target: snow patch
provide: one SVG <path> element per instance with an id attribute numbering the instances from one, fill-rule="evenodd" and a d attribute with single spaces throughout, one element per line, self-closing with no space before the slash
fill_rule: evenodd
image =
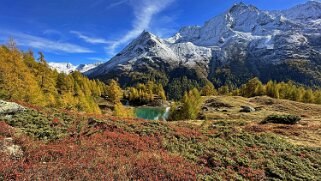
<path id="1" fill-rule="evenodd" d="M 100 65 L 104 63 L 103 62 L 99 62 L 92 64 L 86 64 L 74 65 L 70 63 L 63 63 L 49 62 L 48 64 L 51 69 L 56 70 L 60 73 L 62 73 L 69 74 L 75 71 L 79 71 L 79 72 L 83 73 L 90 70 L 95 68 Z"/>

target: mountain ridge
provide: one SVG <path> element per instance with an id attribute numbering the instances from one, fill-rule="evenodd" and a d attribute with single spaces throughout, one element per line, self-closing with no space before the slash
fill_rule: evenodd
<path id="1" fill-rule="evenodd" d="M 91 78 L 98 78 L 105 81 L 117 77 L 123 86 L 127 85 L 128 81 L 139 82 L 149 78 L 158 80 L 166 85 L 171 83 L 175 78 L 187 77 L 198 82 L 202 80 L 210 80 L 217 86 L 228 84 L 240 85 L 249 79 L 256 76 L 266 82 L 270 79 L 280 81 L 292 80 L 301 84 L 321 86 L 321 41 L 321 18 L 321 1 L 310 1 L 286 10 L 274 11 L 263 11 L 254 6 L 241 3 L 235 4 L 225 12 L 208 20 L 203 26 L 189 26 L 183 27 L 173 36 L 167 39 L 162 39 L 151 33 L 144 31 L 138 38 L 134 40 L 118 54 L 109 61 L 84 73 Z M 308 9 L 313 10 L 312 14 L 308 12 L 299 12 Z M 303 19 L 298 17 L 302 15 Z"/>
<path id="2" fill-rule="evenodd" d="M 60 73 L 64 73 L 68 74 L 75 71 L 78 71 L 82 73 L 86 72 L 100 65 L 101 64 L 103 64 L 103 62 L 98 62 L 90 64 L 84 64 L 74 65 L 70 63 L 66 62 L 59 62 L 61 63 L 55 62 L 49 62 L 48 64 L 51 69 L 56 70 Z"/>

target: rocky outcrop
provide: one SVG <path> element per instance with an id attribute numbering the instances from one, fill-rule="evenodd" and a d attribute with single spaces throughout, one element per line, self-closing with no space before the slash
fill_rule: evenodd
<path id="1" fill-rule="evenodd" d="M 19 158 L 23 157 L 23 151 L 21 147 L 21 146 L 14 144 L 14 142 L 12 138 L 4 138 L 4 139 L 0 141 L 0 152 L 2 152 L 6 154 L 14 159 L 21 159 Z"/>
<path id="2" fill-rule="evenodd" d="M 244 112 L 249 113 L 257 111 L 256 110 L 256 109 L 250 106 L 241 106 L 242 110 L 241 108 L 240 112 Z"/>
<path id="3" fill-rule="evenodd" d="M 0 100 L 0 115 L 3 114 L 12 114 L 23 111 L 26 109 L 18 104 L 12 102 L 8 102 Z"/>

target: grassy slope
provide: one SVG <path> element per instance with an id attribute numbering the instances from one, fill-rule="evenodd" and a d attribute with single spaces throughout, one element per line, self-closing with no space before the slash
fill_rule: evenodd
<path id="1" fill-rule="evenodd" d="M 0 122 L 0 140 L 4 137 L 14 137 L 16 143 L 22 146 L 25 152 L 24 157 L 17 161 L 0 153 L 0 173 L 0 180 L 14 179 L 67 180 L 99 180 L 103 178 L 121 180 L 135 179 L 182 180 L 208 179 L 223 180 L 229 179 L 236 180 L 260 180 L 264 179 L 281 180 L 321 180 L 321 174 L 321 125 L 320 116 L 321 106 L 278 100 L 262 97 L 249 99 L 238 97 L 212 97 L 204 99 L 214 99 L 219 102 L 224 102 L 233 107 L 212 108 L 205 112 L 208 121 L 185 121 L 169 123 L 134 119 L 122 119 L 99 115 L 83 115 L 76 113 L 65 113 L 57 110 L 37 109 L 15 115 L 11 118 L 0 118 L 6 122 Z M 305 117 L 299 125 L 264 125 L 258 124 L 265 116 L 275 112 L 297 114 Z M 251 105 L 255 107 L 262 107 L 261 111 L 253 113 L 239 113 L 240 105 Z"/>
<path id="2" fill-rule="evenodd" d="M 245 122 L 246 123 L 244 127 L 246 130 L 250 129 L 254 129 L 261 130 L 261 132 L 269 132 L 277 134 L 282 137 L 286 139 L 292 143 L 298 145 L 306 146 L 321 147 L 321 105 L 301 103 L 287 100 L 279 100 L 270 98 L 265 96 L 263 97 L 248 98 L 238 97 L 208 97 L 204 99 L 206 100 L 213 99 L 219 102 L 225 103 L 234 107 L 228 108 L 224 107 L 220 108 L 216 111 L 210 109 L 208 112 L 205 112 L 209 120 L 213 120 L 220 121 L 220 120 L 227 121 Z M 301 116 L 302 120 L 299 124 L 290 126 L 269 124 L 267 125 L 258 125 L 258 122 L 262 121 L 266 117 L 272 114 L 291 114 Z M 245 105 L 248 105 L 254 107 L 258 107 L 263 110 L 252 113 L 239 113 L 240 107 Z M 226 110 L 228 112 L 222 112 L 222 110 Z"/>

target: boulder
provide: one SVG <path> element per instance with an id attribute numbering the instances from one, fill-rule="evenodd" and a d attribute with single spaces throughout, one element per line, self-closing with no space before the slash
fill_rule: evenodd
<path id="1" fill-rule="evenodd" d="M 12 138 L 5 138 L 1 141 L 0 142 L 0 152 L 3 152 L 15 159 L 21 159 L 19 158 L 23 157 L 23 151 L 21 147 L 22 146 L 16 145 L 15 145 Z"/>
<path id="2" fill-rule="evenodd" d="M 242 110 L 241 108 L 240 112 L 247 112 L 245 113 L 255 112 L 256 111 L 255 108 L 254 108 L 250 106 L 241 106 Z"/>
<path id="3" fill-rule="evenodd" d="M 0 100 L 0 115 L 3 114 L 14 114 L 18 112 L 24 111 L 25 109 L 25 108 L 17 104 L 18 103 L 8 102 Z"/>
<path id="4" fill-rule="evenodd" d="M 209 111 L 209 108 L 205 106 L 203 106 L 202 109 L 203 112 L 205 112 Z"/>

